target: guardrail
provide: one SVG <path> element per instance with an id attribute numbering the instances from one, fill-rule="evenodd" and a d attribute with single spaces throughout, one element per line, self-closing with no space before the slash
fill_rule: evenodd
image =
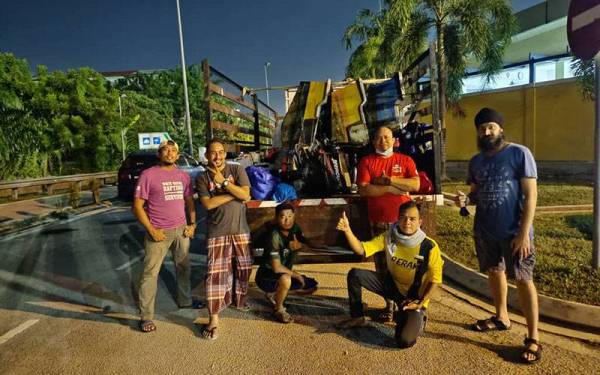
<path id="1" fill-rule="evenodd" d="M 18 199 L 20 193 L 41 193 L 51 195 L 59 190 L 78 191 L 84 188 L 92 190 L 96 192 L 99 187 L 107 184 L 117 182 L 117 172 L 99 172 L 97 173 L 83 174 L 33 179 L 20 180 L 0 182 L 0 197 L 10 196 L 12 200 Z"/>

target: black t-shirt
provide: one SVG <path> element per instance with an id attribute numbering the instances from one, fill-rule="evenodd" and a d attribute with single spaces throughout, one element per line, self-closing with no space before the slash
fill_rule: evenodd
<path id="1" fill-rule="evenodd" d="M 250 233 L 246 218 L 246 208 L 245 203 L 235 198 L 234 200 L 208 211 L 208 238 L 230 235 Z M 225 189 L 218 187 L 211 177 L 209 171 L 198 176 L 196 180 L 196 187 L 199 197 L 207 197 L 211 198 L 218 195 L 229 194 Z M 251 186 L 245 170 L 240 165 L 230 164 L 226 164 L 221 173 L 229 182 L 239 186 Z"/>

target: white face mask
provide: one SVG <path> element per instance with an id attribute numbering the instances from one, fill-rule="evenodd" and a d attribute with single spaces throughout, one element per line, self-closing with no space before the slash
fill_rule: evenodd
<path id="1" fill-rule="evenodd" d="M 392 146 L 386 150 L 382 151 L 376 149 L 375 151 L 376 153 L 377 154 L 384 157 L 388 157 L 392 155 L 393 153 L 393 146 Z"/>

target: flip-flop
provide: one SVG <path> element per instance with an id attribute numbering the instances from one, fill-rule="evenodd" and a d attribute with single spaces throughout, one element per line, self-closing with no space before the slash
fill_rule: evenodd
<path id="1" fill-rule="evenodd" d="M 139 323 L 139 327 L 142 332 L 147 333 L 153 332 L 156 331 L 156 326 L 152 320 L 141 320 Z"/>
<path id="2" fill-rule="evenodd" d="M 393 311 L 390 311 L 386 309 L 382 310 L 381 310 L 377 317 L 377 321 L 383 323 L 389 323 L 393 321 L 394 313 Z"/>
<path id="3" fill-rule="evenodd" d="M 208 340 L 214 340 L 218 338 L 216 331 L 218 327 L 214 327 L 210 329 L 207 328 L 207 326 L 204 326 L 201 332 L 201 338 Z"/>
<path id="4" fill-rule="evenodd" d="M 286 310 L 287 309 L 283 308 L 282 309 L 274 311 L 274 315 L 276 319 L 280 322 L 285 324 L 293 322 L 293 318 L 291 316 Z"/>
<path id="5" fill-rule="evenodd" d="M 493 316 L 487 319 L 478 320 L 471 326 L 472 330 L 479 332 L 486 332 L 491 330 L 506 331 L 511 329 L 511 325 L 507 325 L 502 321 L 495 316 Z"/>

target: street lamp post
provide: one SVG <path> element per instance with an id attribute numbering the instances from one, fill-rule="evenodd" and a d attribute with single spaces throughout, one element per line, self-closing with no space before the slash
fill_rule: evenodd
<path id="1" fill-rule="evenodd" d="M 268 60 L 264 65 L 265 79 L 266 93 L 266 97 L 267 105 L 270 106 L 269 99 L 269 89 L 268 78 L 267 69 L 270 65 L 271 64 Z"/>
<path id="2" fill-rule="evenodd" d="M 192 132 L 189 106 L 188 91 L 186 75 L 186 69 L 183 40 L 182 27 L 181 21 L 179 0 L 176 0 L 177 10 L 178 25 L 179 31 L 180 47 L 182 67 L 182 75 L 184 91 L 185 111 L 185 119 L 187 130 L 188 135 L 189 153 L 193 156 Z"/>
<path id="3" fill-rule="evenodd" d="M 121 131 L 122 151 L 122 160 L 125 160 L 126 156 L 126 152 L 125 147 L 126 149 L 125 136 L 125 131 L 122 122 L 122 103 L 121 98 L 125 98 L 127 96 L 124 94 L 120 94 L 118 97 L 119 114 L 121 122 Z"/>

